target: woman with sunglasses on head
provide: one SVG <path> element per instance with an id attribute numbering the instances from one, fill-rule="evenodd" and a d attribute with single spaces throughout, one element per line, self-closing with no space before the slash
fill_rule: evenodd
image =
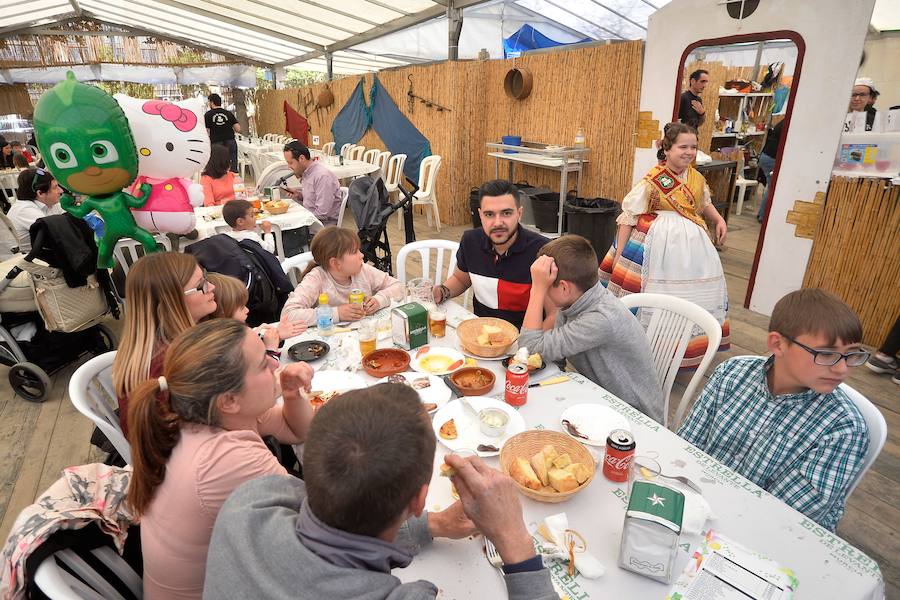
<path id="1" fill-rule="evenodd" d="M 133 391 L 128 420 L 134 473 L 128 492 L 128 503 L 141 520 L 144 598 L 200 599 L 203 591 L 208 546 L 218 511 L 234 489 L 246 481 L 269 474 L 288 474 L 261 439 L 269 434 L 286 444 L 304 442 L 314 412 L 301 390 L 308 391 L 314 370 L 305 363 L 294 363 L 276 372 L 278 362 L 269 355 L 261 338 L 242 323 L 230 318 L 216 318 L 187 329 L 170 343 L 160 375 L 146 381 Z M 277 395 L 283 395 L 283 405 L 276 405 Z"/>
<path id="2" fill-rule="evenodd" d="M 161 376 L 165 351 L 174 338 L 217 310 L 212 286 L 193 256 L 174 252 L 148 254 L 133 264 L 126 279 L 125 295 L 128 300 L 122 336 L 112 370 L 113 381 L 119 404 L 119 416 L 123 431 L 127 437 L 129 397 L 144 380 Z"/>
<path id="3" fill-rule="evenodd" d="M 29 231 L 32 224 L 39 219 L 46 216 L 59 214 L 63 212 L 59 204 L 60 197 L 62 191 L 57 182 L 45 169 L 24 169 L 19 175 L 17 181 L 17 200 L 8 211 L 7 216 L 14 225 L 20 251 L 24 254 L 28 254 L 31 250 L 31 243 Z"/>

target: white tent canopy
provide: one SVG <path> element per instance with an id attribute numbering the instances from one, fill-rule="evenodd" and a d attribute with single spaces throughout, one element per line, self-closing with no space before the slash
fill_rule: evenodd
<path id="1" fill-rule="evenodd" d="M 460 39 L 459 58 L 473 58 L 484 47 L 493 58 L 502 56 L 502 40 L 527 22 L 548 37 L 564 43 L 587 37 L 595 40 L 644 38 L 648 16 L 668 0 L 294 0 L 134 0 L 0 0 L 0 37 L 22 34 L 61 35 L 52 25 L 87 18 L 105 24 L 126 28 L 130 34 L 154 37 L 215 52 L 237 62 L 266 67 L 292 67 L 325 71 L 327 54 L 330 58 L 334 74 L 353 74 L 418 62 L 448 58 L 448 13 L 462 11 L 463 21 Z M 871 26 L 877 30 L 900 30 L 900 3 L 896 0 L 877 0 Z"/>

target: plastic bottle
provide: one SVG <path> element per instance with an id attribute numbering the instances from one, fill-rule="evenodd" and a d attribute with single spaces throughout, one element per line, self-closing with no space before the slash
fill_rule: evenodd
<path id="1" fill-rule="evenodd" d="M 319 296 L 318 301 L 318 305 L 316 309 L 316 316 L 317 326 L 320 335 L 328 335 L 331 333 L 333 326 L 333 308 L 329 304 L 329 299 L 327 294 L 323 292 Z"/>
<path id="2" fill-rule="evenodd" d="M 574 148 L 585 148 L 585 133 L 582 127 L 578 127 L 575 137 Z"/>

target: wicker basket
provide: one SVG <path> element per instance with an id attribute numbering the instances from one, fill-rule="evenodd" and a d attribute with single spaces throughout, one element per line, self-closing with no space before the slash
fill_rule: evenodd
<path id="1" fill-rule="evenodd" d="M 590 472 L 588 479 L 576 489 L 568 492 L 554 492 L 536 491 L 514 482 L 522 494 L 536 501 L 548 503 L 555 503 L 562 502 L 570 498 L 588 486 L 594 478 L 596 468 L 593 457 L 587 449 L 580 443 L 567 435 L 558 432 L 543 430 L 527 430 L 508 439 L 501 448 L 499 457 L 502 472 L 508 475 L 510 466 L 515 459 L 519 457 L 528 460 L 547 445 L 552 445 L 561 453 L 568 453 L 573 462 L 580 462 L 587 466 Z"/>
<path id="2" fill-rule="evenodd" d="M 284 203 L 280 205 L 274 205 L 271 203 L 267 203 L 262 206 L 269 214 L 276 215 L 283 214 L 289 211 L 290 205 L 289 203 Z"/>
<path id="3" fill-rule="evenodd" d="M 508 349 L 515 343 L 519 335 L 518 329 L 512 324 L 502 319 L 491 317 L 482 317 L 466 320 L 459 324 L 457 328 L 458 338 L 463 348 L 469 353 L 476 356 L 487 358 L 495 358 L 506 354 Z M 482 345 L 477 343 L 477 336 L 481 334 L 484 325 L 493 325 L 502 329 L 505 337 L 509 338 L 509 343 L 502 345 Z"/>

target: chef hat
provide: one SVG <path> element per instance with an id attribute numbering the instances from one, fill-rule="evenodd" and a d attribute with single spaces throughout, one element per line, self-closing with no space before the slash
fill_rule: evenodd
<path id="1" fill-rule="evenodd" d="M 869 87 L 873 95 L 877 96 L 879 93 L 876 87 L 874 80 L 870 78 L 866 77 L 862 77 L 855 80 L 854 86 L 864 86 Z"/>

